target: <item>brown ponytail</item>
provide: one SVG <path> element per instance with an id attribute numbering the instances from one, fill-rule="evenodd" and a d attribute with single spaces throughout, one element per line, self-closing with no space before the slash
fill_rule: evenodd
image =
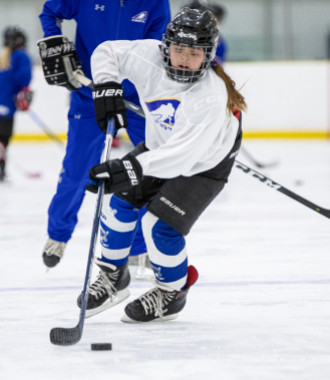
<path id="1" fill-rule="evenodd" d="M 4 47 L 1 55 L 0 56 L 0 70 L 8 70 L 10 66 L 11 51 L 10 47 Z"/>
<path id="2" fill-rule="evenodd" d="M 227 90 L 228 93 L 228 97 L 227 108 L 229 112 L 233 112 L 234 110 L 245 111 L 247 110 L 247 105 L 245 101 L 244 97 L 235 87 L 235 83 L 230 77 L 228 74 L 226 74 L 223 68 L 220 64 L 215 65 L 217 66 L 212 66 L 212 67 L 215 72 L 225 83 Z"/>

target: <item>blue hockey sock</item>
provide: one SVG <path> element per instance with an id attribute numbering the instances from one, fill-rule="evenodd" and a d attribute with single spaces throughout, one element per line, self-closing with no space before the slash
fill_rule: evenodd
<path id="1" fill-rule="evenodd" d="M 157 282 L 162 285 L 171 289 L 180 290 L 186 285 L 188 263 L 185 238 L 171 227 L 149 212 L 147 212 L 142 220 L 143 231 L 152 267 L 154 271 Z"/>
<path id="2" fill-rule="evenodd" d="M 135 234 L 135 228 L 138 217 L 138 209 L 133 208 L 129 203 L 113 195 L 110 199 L 110 203 L 104 201 L 104 206 L 102 207 L 101 220 L 100 226 L 101 230 L 100 238 L 101 242 L 102 261 L 110 263 L 117 266 L 120 266 L 126 263 Z"/>

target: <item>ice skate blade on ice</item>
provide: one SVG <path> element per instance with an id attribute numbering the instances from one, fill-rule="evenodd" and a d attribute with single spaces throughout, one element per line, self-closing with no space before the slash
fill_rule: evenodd
<path id="1" fill-rule="evenodd" d="M 153 282 L 154 280 L 154 274 L 152 270 L 147 268 L 142 268 L 134 265 L 134 266 L 129 265 L 129 269 L 132 279 L 133 279 L 141 281 L 146 281 Z"/>
<path id="2" fill-rule="evenodd" d="M 129 297 L 130 293 L 129 289 L 127 288 L 120 291 L 115 295 L 108 299 L 108 300 L 98 307 L 91 309 L 86 309 L 86 313 L 85 318 L 88 318 L 100 313 L 110 308 L 111 308 L 125 300 L 125 299 Z"/>
<path id="3" fill-rule="evenodd" d="M 130 256 L 128 262 L 129 268 L 132 278 L 143 281 L 153 281 L 154 277 L 154 273 L 151 267 L 149 259 L 146 253 L 145 254 L 141 254 L 137 256 Z"/>
<path id="4" fill-rule="evenodd" d="M 121 319 L 122 322 L 127 323 L 155 323 L 164 322 L 172 320 L 177 319 L 179 315 L 179 313 L 178 313 L 167 316 L 165 316 L 161 318 L 160 317 L 152 320 L 150 321 L 137 321 L 132 319 L 125 314 Z"/>

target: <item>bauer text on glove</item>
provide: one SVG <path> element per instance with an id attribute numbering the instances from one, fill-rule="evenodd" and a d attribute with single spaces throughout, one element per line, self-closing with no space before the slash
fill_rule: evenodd
<path id="1" fill-rule="evenodd" d="M 124 91 L 122 85 L 116 82 L 106 82 L 102 84 L 94 84 L 93 98 L 94 102 L 95 114 L 95 118 L 101 130 L 106 134 L 107 126 L 107 120 L 114 116 L 115 119 L 116 129 L 123 128 L 127 128 L 126 108 L 124 102 Z"/>

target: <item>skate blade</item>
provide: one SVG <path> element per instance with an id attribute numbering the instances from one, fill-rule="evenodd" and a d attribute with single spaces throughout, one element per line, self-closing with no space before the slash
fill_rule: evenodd
<path id="1" fill-rule="evenodd" d="M 148 322 L 143 322 L 134 320 L 125 314 L 124 315 L 121 319 L 122 322 L 127 323 L 151 323 L 156 322 L 156 323 L 169 321 L 172 320 L 177 319 L 179 315 L 178 313 L 167 316 L 162 317 L 164 318 L 160 318 L 160 317 Z"/>
<path id="2" fill-rule="evenodd" d="M 110 300 L 104 303 L 100 306 L 96 308 L 92 309 L 87 309 L 86 311 L 85 318 L 88 318 L 100 313 L 110 308 L 111 308 L 120 303 L 129 297 L 130 293 L 129 289 L 127 288 L 123 290 L 118 292 L 117 295 Z"/>
<path id="3" fill-rule="evenodd" d="M 132 279 L 142 281 L 146 281 L 153 282 L 154 278 L 154 274 L 152 270 L 148 268 L 142 268 L 138 266 L 129 266 L 129 268 L 130 274 Z"/>
<path id="4" fill-rule="evenodd" d="M 135 278 L 137 280 L 151 281 L 155 278 L 154 276 L 154 272 L 150 269 L 146 268 L 142 268 L 138 267 L 137 268 L 134 279 Z"/>

